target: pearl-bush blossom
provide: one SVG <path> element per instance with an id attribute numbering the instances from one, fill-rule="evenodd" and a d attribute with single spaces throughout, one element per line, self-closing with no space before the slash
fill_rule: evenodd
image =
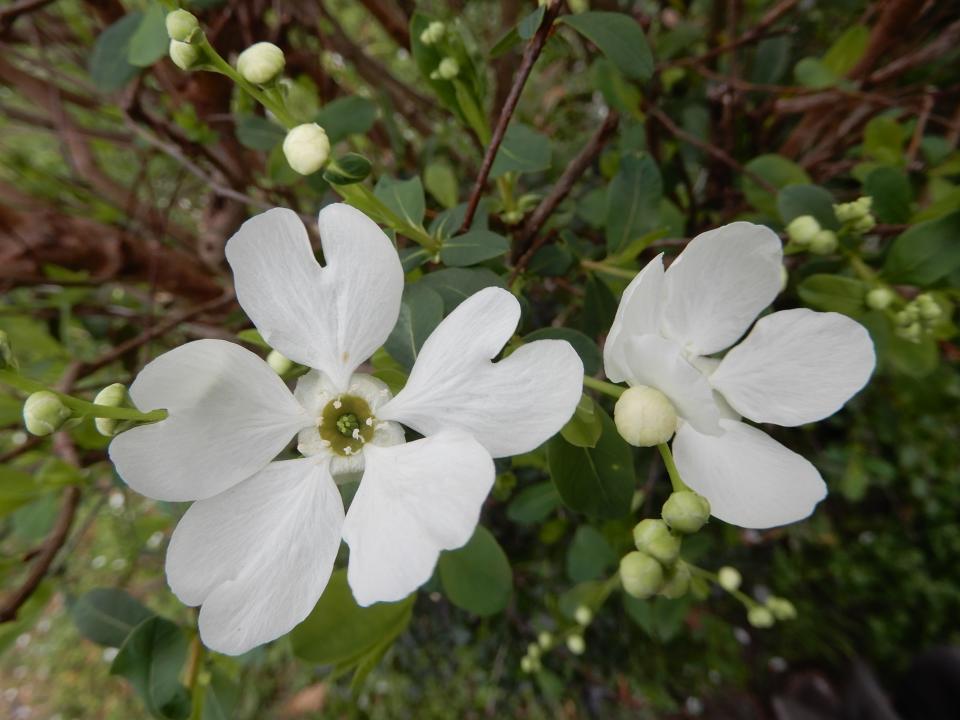
<path id="1" fill-rule="evenodd" d="M 753 422 L 795 426 L 829 417 L 866 384 L 875 366 L 873 343 L 864 327 L 844 315 L 797 309 L 775 312 L 753 321 L 777 296 L 781 283 L 782 249 L 778 236 L 766 227 L 737 221 L 695 237 L 665 272 L 661 255 L 653 259 L 630 283 L 623 295 L 604 349 L 604 369 L 610 381 L 655 388 L 668 397 L 680 420 L 671 450 L 684 482 L 709 500 L 713 516 L 741 527 L 762 528 L 790 523 L 808 516 L 827 491 L 816 467 L 754 426 L 741 422 L 741 416 Z M 722 357 L 712 357 L 736 343 L 753 323 L 752 331 Z"/>
<path id="2" fill-rule="evenodd" d="M 370 218 L 347 205 L 335 204 L 322 209 L 318 223 L 326 265 L 317 264 L 305 228 L 293 211 L 275 208 L 251 219 L 227 242 L 226 255 L 234 274 L 238 300 L 267 342 L 285 357 L 313 369 L 300 378 L 293 394 L 264 360 L 236 344 L 214 339 L 195 341 L 165 353 L 144 367 L 130 387 L 130 397 L 139 409 L 167 408 L 168 418 L 132 429 L 114 438 L 109 454 L 123 480 L 138 492 L 163 501 L 195 501 L 173 532 L 165 564 L 171 590 L 187 605 L 202 605 L 198 623 L 203 642 L 219 651 L 234 655 L 283 635 L 309 615 L 329 580 L 342 538 L 349 547 L 348 581 L 359 605 L 402 599 L 430 578 L 441 550 L 459 548 L 470 539 L 495 476 L 493 458 L 532 451 L 569 420 L 581 395 L 583 364 L 566 341 L 542 340 L 523 345 L 501 361 L 491 362 L 514 332 L 520 317 L 520 303 L 505 289 L 486 288 L 466 299 L 440 323 L 423 345 L 405 386 L 394 398 L 381 380 L 355 371 L 386 339 L 397 321 L 405 277 L 393 243 Z M 363 476 L 346 514 L 336 485 Z M 302 459 L 274 461 L 296 434 Z M 408 443 L 402 424 L 424 436 Z"/>

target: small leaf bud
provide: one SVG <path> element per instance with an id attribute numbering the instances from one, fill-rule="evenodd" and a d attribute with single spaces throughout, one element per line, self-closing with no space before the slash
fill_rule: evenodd
<path id="1" fill-rule="evenodd" d="M 327 161 L 330 151 L 330 142 L 324 129 L 315 123 L 306 123 L 295 127 L 288 131 L 282 146 L 284 154 L 291 168 L 302 175 L 309 175 L 319 170 Z"/>
<path id="2" fill-rule="evenodd" d="M 586 648 L 583 636 L 578 634 L 574 634 L 569 636 L 566 641 L 567 648 L 573 655 L 582 655 L 585 651 Z"/>
<path id="3" fill-rule="evenodd" d="M 285 59 L 283 51 L 277 46 L 268 42 L 258 42 L 241 52 L 237 59 L 236 67 L 240 75 L 249 82 L 258 85 L 267 85 L 276 80 L 285 68 Z"/>
<path id="4" fill-rule="evenodd" d="M 451 57 L 445 57 L 440 63 L 437 69 L 438 77 L 444 80 L 452 80 L 457 77 L 460 71 L 459 65 L 455 59 Z"/>
<path id="5" fill-rule="evenodd" d="M 749 624 L 756 628 L 762 629 L 771 627 L 775 621 L 773 613 L 766 607 L 757 605 L 748 609 L 747 619 Z"/>
<path id="6" fill-rule="evenodd" d="M 838 242 L 836 234 L 830 230 L 819 230 L 809 242 L 809 249 L 811 253 L 823 255 L 833 253 L 837 248 Z"/>
<path id="7" fill-rule="evenodd" d="M 574 618 L 577 623 L 582 626 L 587 626 L 592 622 L 593 614 L 591 610 L 586 605 L 581 605 L 576 608 L 574 615 Z"/>
<path id="8" fill-rule="evenodd" d="M 869 308 L 876 310 L 885 310 L 896 298 L 896 293 L 888 287 L 878 287 L 870 290 L 866 296 L 866 303 Z"/>
<path id="9" fill-rule="evenodd" d="M 638 385 L 627 389 L 616 402 L 614 413 L 614 420 L 619 433 L 629 444 L 638 447 L 651 447 L 668 441 L 676 431 L 677 419 L 675 408 L 667 397 L 657 389 Z"/>
<path id="10" fill-rule="evenodd" d="M 200 30 L 200 26 L 196 17 L 191 13 L 182 9 L 177 9 L 167 14 L 165 21 L 167 33 L 170 39 L 185 43 L 190 43 L 199 38 Z"/>
<path id="11" fill-rule="evenodd" d="M 677 599 L 686 595 L 690 588 L 692 576 L 688 565 L 682 561 L 677 563 L 667 571 L 664 583 L 659 592 L 660 595 L 669 599 Z"/>
<path id="12" fill-rule="evenodd" d="M 777 621 L 778 620 L 782 621 L 795 619 L 797 614 L 795 607 L 789 600 L 780 597 L 772 596 L 767 601 L 766 605 Z"/>
<path id="13" fill-rule="evenodd" d="M 790 240 L 798 245 L 804 246 L 809 244 L 817 233 L 821 231 L 821 227 L 818 221 L 812 215 L 803 215 L 795 218 L 787 225 L 786 230 L 788 236 Z"/>
<path id="14" fill-rule="evenodd" d="M 733 592 L 739 589 L 742 582 L 742 577 L 740 573 L 736 568 L 729 566 L 724 566 L 719 569 L 718 574 L 718 583 L 722 588 L 728 592 Z"/>
<path id="15" fill-rule="evenodd" d="M 638 551 L 633 551 L 624 556 L 620 562 L 619 568 L 621 582 L 625 591 L 633 597 L 640 599 L 648 599 L 658 592 L 663 584 L 663 569 L 660 563 L 648 554 Z"/>
<path id="16" fill-rule="evenodd" d="M 104 388 L 94 397 L 94 404 L 112 407 L 120 407 L 125 403 L 127 395 L 127 389 L 122 383 L 114 383 Z M 106 418 L 98 417 L 94 419 L 95 427 L 100 434 L 110 438 L 115 435 L 120 421 L 113 418 Z"/>
<path id="17" fill-rule="evenodd" d="M 552 648 L 554 643 L 554 638 L 551 632 L 543 631 L 538 634 L 537 641 L 540 646 L 543 650 L 548 650 Z"/>
<path id="18" fill-rule="evenodd" d="M 671 533 L 670 529 L 664 521 L 660 519 L 647 518 L 637 524 L 633 530 L 633 537 L 637 549 L 650 555 L 665 565 L 673 563 L 679 555 L 682 542 L 681 538 Z"/>
<path id="19" fill-rule="evenodd" d="M 671 529 L 686 534 L 696 533 L 706 522 L 710 514 L 710 505 L 706 498 L 692 491 L 681 491 L 672 493 L 664 504 L 661 511 L 662 518 Z"/>
<path id="20" fill-rule="evenodd" d="M 188 71 L 193 69 L 200 63 L 202 56 L 200 49 L 194 45 L 175 40 L 171 40 L 169 46 L 169 55 L 174 64 L 183 70 Z"/>
<path id="21" fill-rule="evenodd" d="M 289 371 L 293 364 L 292 361 L 287 358 L 278 351 L 273 349 L 268 355 L 266 359 L 267 364 L 279 375 L 282 375 L 288 371 Z"/>
<path id="22" fill-rule="evenodd" d="M 23 417 L 26 428 L 32 434 L 38 436 L 50 435 L 61 427 L 65 421 L 71 417 L 71 412 L 62 401 L 58 395 L 50 391 L 40 391 L 32 394 L 26 399 L 23 409 Z"/>

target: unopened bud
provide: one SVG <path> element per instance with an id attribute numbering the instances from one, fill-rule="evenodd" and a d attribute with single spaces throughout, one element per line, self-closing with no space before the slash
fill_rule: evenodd
<path id="1" fill-rule="evenodd" d="M 71 412 L 62 401 L 58 395 L 50 391 L 40 391 L 32 394 L 26 399 L 23 409 L 23 417 L 26 428 L 32 434 L 38 436 L 50 435 L 61 427 L 65 421 L 71 417 Z"/>
<path id="2" fill-rule="evenodd" d="M 936 301 L 930 294 L 924 293 L 916 297 L 915 302 L 918 309 L 919 317 L 923 320 L 929 322 L 934 322 L 942 317 L 943 313 L 942 309 Z"/>
<path id="3" fill-rule="evenodd" d="M 852 229 L 857 233 L 862 235 L 866 233 L 876 225 L 876 221 L 872 214 L 868 214 L 855 221 L 852 225 Z"/>
<path id="4" fill-rule="evenodd" d="M 821 227 L 818 221 L 812 215 L 803 215 L 795 218 L 787 225 L 786 230 L 788 236 L 790 240 L 798 245 L 804 246 L 809 244 L 817 233 L 821 231 Z"/>
<path id="5" fill-rule="evenodd" d="M 786 289 L 789 279 L 789 274 L 787 269 L 785 265 L 780 265 L 780 292 L 782 292 Z"/>
<path id="6" fill-rule="evenodd" d="M 237 59 L 236 69 L 242 77 L 249 82 L 258 85 L 266 85 L 272 82 L 283 72 L 285 65 L 285 59 L 283 51 L 277 46 L 268 42 L 258 42 L 241 52 Z"/>
<path id="7" fill-rule="evenodd" d="M 830 230 L 819 230 L 809 242 L 809 249 L 812 253 L 823 255 L 832 253 L 837 249 L 838 243 L 836 234 Z"/>
<path id="8" fill-rule="evenodd" d="M 554 638 L 551 632 L 543 631 L 538 634 L 537 641 L 540 646 L 543 650 L 548 650 L 552 648 L 554 643 Z"/>
<path id="9" fill-rule="evenodd" d="M 13 354 L 12 347 L 10 343 L 9 338 L 6 332 L 0 329 L 0 370 L 10 367 L 15 367 L 15 360 Z"/>
<path id="10" fill-rule="evenodd" d="M 539 669 L 539 660 L 532 658 L 528 656 L 524 656 L 521 660 L 520 666 L 523 673 L 528 674 L 532 673 Z"/>
<path id="11" fill-rule="evenodd" d="M 682 561 L 677 563 L 667 571 L 664 583 L 659 592 L 660 595 L 669 599 L 677 599 L 686 595 L 690 588 L 692 576 L 688 565 Z"/>
<path id="12" fill-rule="evenodd" d="M 635 551 L 627 554 L 620 561 L 619 569 L 621 582 L 625 591 L 633 597 L 640 599 L 648 599 L 657 593 L 663 585 L 664 576 L 661 564 L 651 556 L 643 552 Z"/>
<path id="13" fill-rule="evenodd" d="M 568 650 L 575 655 L 582 655 L 585 651 L 586 646 L 583 636 L 578 634 L 573 634 L 567 638 L 566 643 Z"/>
<path id="14" fill-rule="evenodd" d="M 762 629 L 771 627 L 775 621 L 773 613 L 766 607 L 760 605 L 749 608 L 747 616 L 748 623 L 753 627 Z"/>
<path id="15" fill-rule="evenodd" d="M 783 621 L 795 619 L 797 614 L 796 610 L 792 602 L 784 598 L 772 596 L 767 601 L 766 606 L 777 620 Z"/>
<path id="16" fill-rule="evenodd" d="M 271 368 L 279 375 L 282 375 L 288 371 L 289 371 L 293 364 L 292 361 L 276 350 L 272 350 L 267 356 L 266 361 Z"/>
<path id="17" fill-rule="evenodd" d="M 200 33 L 200 27 L 197 18 L 191 13 L 182 9 L 177 9 L 167 14 L 165 22 L 168 35 L 170 39 L 186 43 L 190 43 L 197 39 Z"/>
<path id="18" fill-rule="evenodd" d="M 445 57 L 440 63 L 437 69 L 437 73 L 440 79 L 448 80 L 452 80 L 457 77 L 460 71 L 460 67 L 456 60 L 450 57 Z"/>
<path id="19" fill-rule="evenodd" d="M 742 582 L 742 577 L 740 573 L 736 568 L 729 566 L 724 566 L 719 569 L 717 576 L 718 583 L 722 588 L 728 592 L 733 592 L 739 589 Z"/>
<path id="20" fill-rule="evenodd" d="M 627 389 L 616 402 L 614 413 L 615 424 L 621 436 L 630 444 L 637 447 L 651 447 L 668 441 L 676 431 L 677 419 L 675 408 L 667 397 L 655 388 L 638 385 Z"/>
<path id="21" fill-rule="evenodd" d="M 192 69 L 199 64 L 202 56 L 201 50 L 194 45 L 171 39 L 169 46 L 169 55 L 174 64 L 183 70 L 188 71 Z"/>
<path id="22" fill-rule="evenodd" d="M 592 622 L 593 614 L 591 610 L 586 605 L 581 605 L 576 608 L 574 615 L 574 618 L 577 623 L 582 626 L 587 626 Z"/>
<path id="23" fill-rule="evenodd" d="M 529 643 L 527 649 L 527 655 L 532 658 L 536 659 L 540 657 L 541 653 L 541 647 L 536 643 Z"/>
<path id="24" fill-rule="evenodd" d="M 110 407 L 120 407 L 125 403 L 127 395 L 127 389 L 122 383 L 115 383 L 104 388 L 98 393 L 94 399 L 94 404 Z M 98 417 L 94 419 L 95 427 L 100 434 L 110 438 L 115 435 L 120 421 L 113 418 L 106 418 Z"/>
<path id="25" fill-rule="evenodd" d="M 637 524 L 633 530 L 633 538 L 637 549 L 650 555 L 665 565 L 673 563 L 678 557 L 682 542 L 681 538 L 673 534 L 663 520 L 648 518 Z"/>
<path id="26" fill-rule="evenodd" d="M 326 163 L 330 153 L 330 142 L 324 129 L 315 123 L 306 123 L 295 127 L 288 132 L 283 143 L 283 152 L 291 168 L 302 175 L 309 175 L 317 171 Z"/>
<path id="27" fill-rule="evenodd" d="M 420 41 L 427 46 L 432 45 L 440 41 L 445 33 L 446 28 L 444 23 L 439 21 L 431 21 L 428 25 L 420 34 Z"/>
<path id="28" fill-rule="evenodd" d="M 706 522 L 710 514 L 710 505 L 707 499 L 692 491 L 687 490 L 672 493 L 662 507 L 661 514 L 663 519 L 672 530 L 686 534 L 696 533 Z"/>
<path id="29" fill-rule="evenodd" d="M 919 322 L 913 322 L 908 325 L 897 328 L 896 333 L 899 337 L 907 341 L 916 343 L 921 341 L 923 328 Z"/>
<path id="30" fill-rule="evenodd" d="M 885 310 L 896 298 L 896 293 L 888 287 L 878 287 L 870 290 L 866 296 L 866 303 L 869 308 L 876 310 Z"/>

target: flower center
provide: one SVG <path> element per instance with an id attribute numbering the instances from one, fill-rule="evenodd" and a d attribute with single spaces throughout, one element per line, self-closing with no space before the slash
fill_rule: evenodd
<path id="1" fill-rule="evenodd" d="M 355 455 L 361 453 L 364 444 L 372 439 L 374 434 L 375 419 L 368 403 L 362 398 L 350 395 L 340 395 L 328 403 L 322 412 L 318 427 L 320 436 L 336 454 L 343 456 Z"/>

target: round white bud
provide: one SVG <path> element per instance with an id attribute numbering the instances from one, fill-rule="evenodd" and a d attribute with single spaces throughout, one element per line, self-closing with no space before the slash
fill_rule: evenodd
<path id="1" fill-rule="evenodd" d="M 821 227 L 816 218 L 810 215 L 803 215 L 795 218 L 787 225 L 786 230 L 788 236 L 791 241 L 799 245 L 808 245 L 813 239 L 817 233 L 821 231 Z"/>
<path id="2" fill-rule="evenodd" d="M 543 631 L 538 634 L 537 641 L 540 646 L 543 650 L 548 650 L 553 647 L 554 642 L 554 638 L 551 632 Z"/>
<path id="3" fill-rule="evenodd" d="M 202 54 L 199 48 L 194 45 L 176 40 L 171 39 L 169 46 L 169 55 L 174 64 L 183 70 L 189 71 L 195 67 L 201 59 Z"/>
<path id="4" fill-rule="evenodd" d="M 748 611 L 747 620 L 751 626 L 762 629 L 771 627 L 775 623 L 775 618 L 771 610 L 764 606 L 753 606 Z"/>
<path id="5" fill-rule="evenodd" d="M 287 358 L 278 351 L 273 349 L 268 355 L 266 359 L 267 364 L 279 375 L 282 375 L 288 371 L 289 371 L 293 364 L 292 361 Z"/>
<path id="6" fill-rule="evenodd" d="M 580 655 L 584 653 L 586 648 L 584 638 L 580 634 L 569 635 L 566 641 L 567 648 L 573 655 Z"/>
<path id="7" fill-rule="evenodd" d="M 167 14 L 165 21 L 166 29 L 170 39 L 188 43 L 192 42 L 196 38 L 196 34 L 200 29 L 199 22 L 193 14 L 183 9 L 177 9 Z"/>
<path id="8" fill-rule="evenodd" d="M 885 310 L 896 298 L 896 293 L 888 287 L 878 287 L 870 290 L 866 296 L 866 303 L 869 308 L 876 310 Z"/>
<path id="9" fill-rule="evenodd" d="M 838 243 L 837 236 L 833 231 L 827 230 L 819 230 L 809 242 L 809 248 L 812 253 L 821 255 L 833 253 L 837 249 Z"/>
<path id="10" fill-rule="evenodd" d="M 645 386 L 636 386 L 627 389 L 620 397 L 615 405 L 614 420 L 619 433 L 630 444 L 637 447 L 650 447 L 666 442 L 673 436 L 677 426 L 677 415 L 674 407 L 668 398 L 657 389 Z"/>
<path id="11" fill-rule="evenodd" d="M 291 168 L 302 175 L 309 175 L 319 170 L 328 160 L 330 152 L 330 142 L 324 129 L 315 123 L 304 123 L 289 130 L 283 142 L 283 152 Z"/>
<path id="12" fill-rule="evenodd" d="M 438 75 L 440 78 L 448 81 L 454 79 L 460 73 L 460 67 L 456 60 L 450 57 L 445 57 L 438 66 L 437 71 Z"/>
<path id="13" fill-rule="evenodd" d="M 26 428 L 32 434 L 38 436 L 45 436 L 57 431 L 72 414 L 56 393 L 49 391 L 40 391 L 32 394 L 26 399 L 23 409 L 23 417 Z"/>
<path id="14" fill-rule="evenodd" d="M 736 568 L 729 566 L 724 566 L 719 569 L 718 574 L 718 583 L 725 591 L 732 592 L 738 590 L 742 582 L 742 577 L 740 573 Z"/>
<path id="15" fill-rule="evenodd" d="M 104 388 L 94 397 L 94 404 L 112 407 L 120 407 L 125 403 L 127 395 L 127 389 L 122 383 L 114 383 Z M 95 427 L 100 434 L 110 438 L 115 435 L 120 421 L 113 418 L 108 418 L 98 417 L 94 419 Z"/>
<path id="16" fill-rule="evenodd" d="M 589 607 L 581 605 L 576 608 L 574 615 L 574 618 L 577 623 L 582 626 L 587 626 L 592 622 L 593 614 Z"/>
<path id="17" fill-rule="evenodd" d="M 249 82 L 258 85 L 266 85 L 276 79 L 283 71 L 285 64 L 284 52 L 277 46 L 268 42 L 258 42 L 241 52 L 237 59 L 237 70 L 242 77 Z"/>

